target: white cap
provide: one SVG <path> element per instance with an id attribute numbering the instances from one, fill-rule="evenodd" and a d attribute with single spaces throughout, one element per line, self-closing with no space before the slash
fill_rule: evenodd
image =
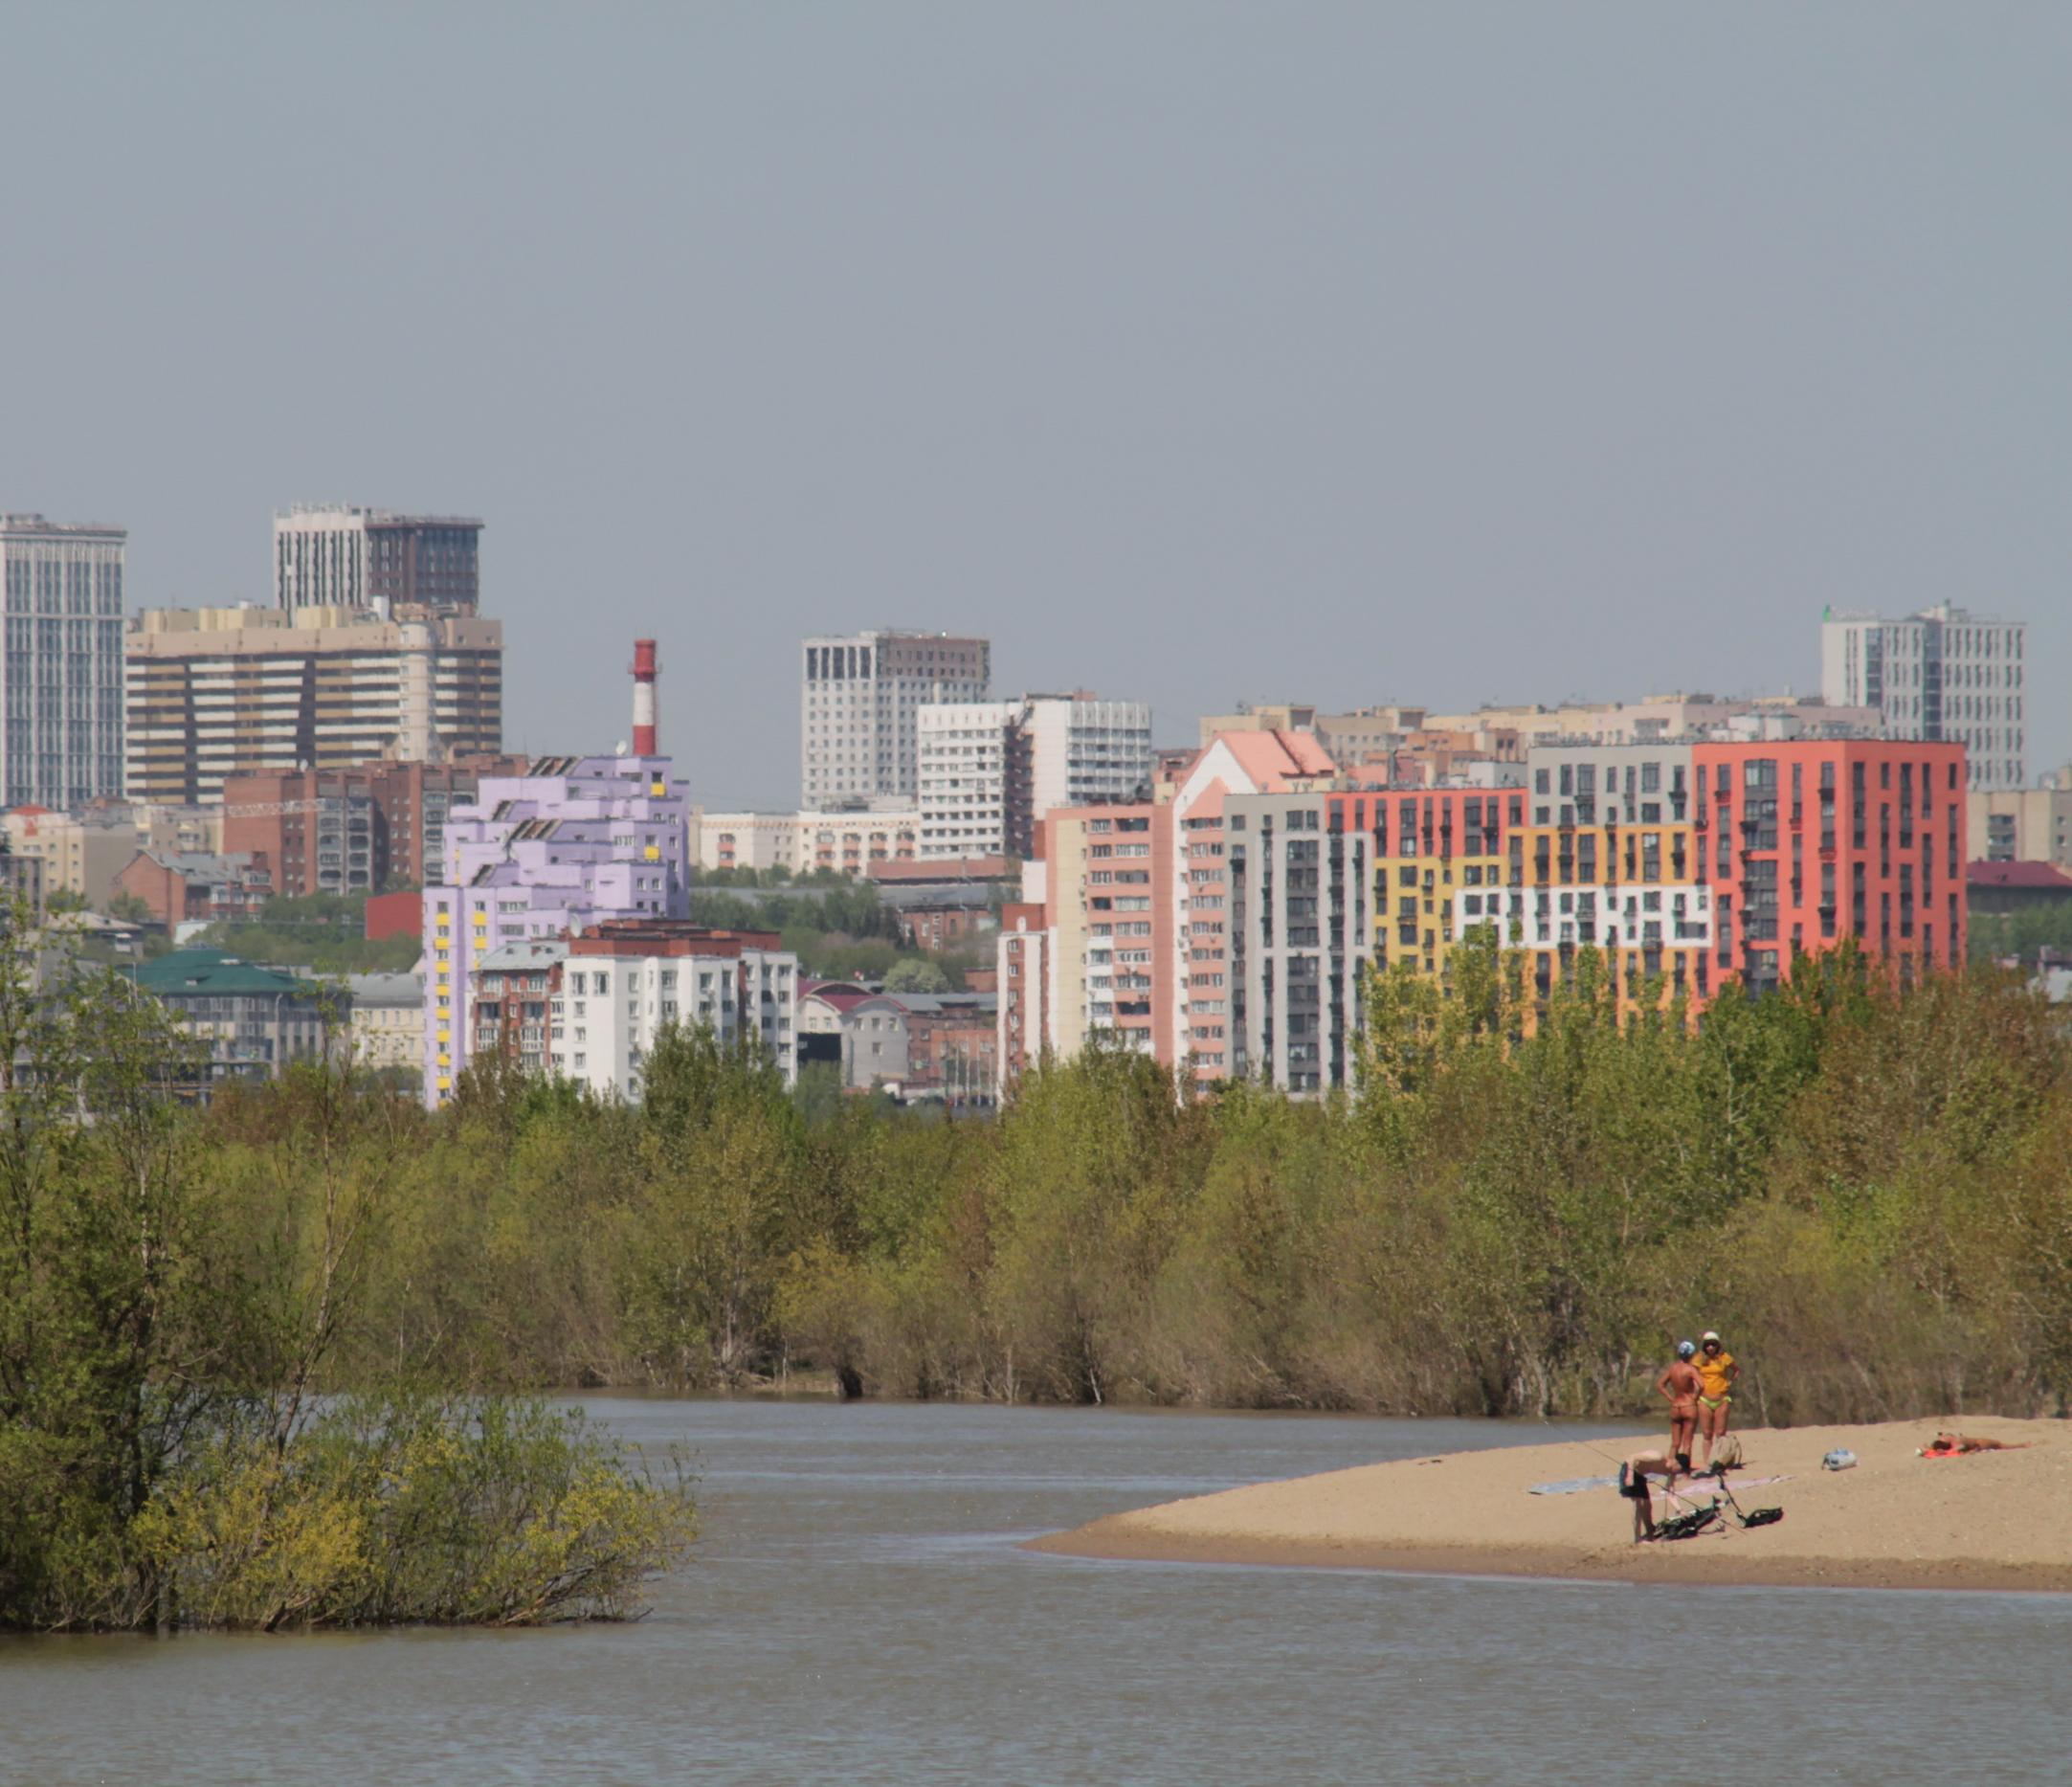
<path id="1" fill-rule="evenodd" d="M 1702 1336 L 1702 1342 L 1716 1341 L 1720 1339 L 1719 1333 L 1712 1330 L 1706 1330 Z"/>

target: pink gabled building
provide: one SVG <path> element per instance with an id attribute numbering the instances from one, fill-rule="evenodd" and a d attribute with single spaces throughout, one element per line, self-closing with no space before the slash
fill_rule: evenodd
<path id="1" fill-rule="evenodd" d="M 1206 1085 L 1228 1077 L 1231 1069 L 1230 989 L 1223 984 L 1229 890 L 1225 865 L 1224 800 L 1227 795 L 1295 792 L 1336 775 L 1336 765 L 1312 733 L 1279 729 L 1217 732 L 1176 781 L 1170 808 L 1173 834 L 1172 877 L 1168 896 L 1172 908 L 1173 956 L 1164 990 L 1174 1044 L 1173 1061 L 1192 1056 L 1196 1083 Z"/>
<path id="2" fill-rule="evenodd" d="M 1226 894 L 1221 807 L 1226 794 L 1284 792 L 1334 774 L 1335 766 L 1312 735 L 1290 732 L 1219 733 L 1186 762 L 1154 800 L 1053 809 L 1036 819 L 1036 855 L 1023 864 L 1023 901 L 1007 908 L 998 945 L 998 1060 L 1002 1094 L 1045 1053 L 1068 1060 L 1098 1036 L 1138 1051 L 1170 1067 L 1191 1061 L 1194 1080 L 1207 1086 L 1230 1072 L 1229 989 L 1222 986 Z"/>

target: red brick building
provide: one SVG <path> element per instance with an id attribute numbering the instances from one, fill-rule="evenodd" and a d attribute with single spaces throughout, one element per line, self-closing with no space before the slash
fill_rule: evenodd
<path id="1" fill-rule="evenodd" d="M 481 776 L 523 774 L 527 761 L 518 757 L 477 757 L 451 764 L 387 762 L 341 770 L 251 774 L 229 778 L 224 784 L 224 850 L 264 855 L 275 869 L 278 892 L 285 896 L 369 893 L 389 884 L 421 885 L 437 875 L 446 815 L 454 805 L 474 799 Z"/>
<path id="2" fill-rule="evenodd" d="M 167 927 L 191 921 L 213 922 L 255 918 L 275 893 L 269 866 L 264 856 L 240 853 L 210 854 L 147 851 L 139 853 L 115 880 L 115 894 L 132 896 L 143 903 L 153 923 Z"/>

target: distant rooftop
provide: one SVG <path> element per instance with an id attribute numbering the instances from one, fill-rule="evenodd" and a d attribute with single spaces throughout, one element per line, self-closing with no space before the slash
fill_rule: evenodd
<path id="1" fill-rule="evenodd" d="M 53 524 L 39 513 L 28 512 L 0 513 L 0 535 L 38 535 L 76 538 L 97 537 L 126 540 L 126 528 L 107 524 L 89 523 L 76 524 Z"/>
<path id="2" fill-rule="evenodd" d="M 241 995 L 284 995 L 306 999 L 313 990 L 308 983 L 290 974 L 252 964 L 218 949 L 199 948 L 178 950 L 142 964 L 131 971 L 138 987 L 162 996 Z"/>
<path id="3" fill-rule="evenodd" d="M 479 530 L 485 524 L 479 518 L 450 515 L 410 514 L 355 504 L 302 502 L 292 503 L 286 511 L 277 511 L 276 523 L 358 521 L 373 526 L 405 526 L 427 525 L 461 527 Z"/>

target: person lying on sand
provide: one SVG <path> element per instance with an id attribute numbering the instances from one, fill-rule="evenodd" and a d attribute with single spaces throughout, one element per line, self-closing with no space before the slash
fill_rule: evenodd
<path id="1" fill-rule="evenodd" d="M 2013 1444 L 1990 1438 L 1970 1436 L 1953 1433 L 1939 1433 L 1929 1446 L 1919 1449 L 1922 1457 L 1950 1457 L 1984 1451 L 2022 1448 L 2027 1442 Z"/>
<path id="2" fill-rule="evenodd" d="M 1691 1471 L 1691 1449 L 1697 1423 L 1698 1399 L 1704 1381 L 1692 1362 L 1697 1347 L 1687 1339 L 1677 1344 L 1677 1358 L 1660 1376 L 1656 1387 L 1671 1401 L 1671 1448 L 1682 1471 Z"/>
<path id="3" fill-rule="evenodd" d="M 1655 1538 L 1658 1530 L 1652 1513 L 1651 1490 L 1647 1478 L 1659 1476 L 1665 1480 L 1665 1487 L 1672 1486 L 1679 1473 L 1679 1464 L 1674 1457 L 1658 1449 L 1642 1449 L 1621 1463 L 1617 1482 L 1619 1494 L 1634 1503 L 1635 1543 Z"/>

